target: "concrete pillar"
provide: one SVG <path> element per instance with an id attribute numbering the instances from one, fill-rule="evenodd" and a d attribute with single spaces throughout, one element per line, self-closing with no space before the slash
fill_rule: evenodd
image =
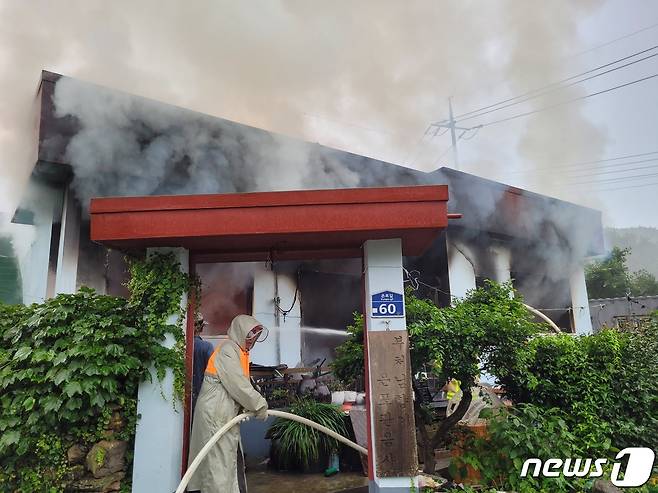
<path id="1" fill-rule="evenodd" d="M 183 419 L 182 403 L 177 402 L 174 410 L 174 381 L 172 369 L 168 369 L 164 378 L 160 383 L 157 378 L 155 369 L 151 369 L 152 382 L 143 381 L 139 384 L 138 395 L 137 414 L 141 415 L 136 428 L 133 474 L 133 491 L 137 493 L 146 492 L 174 492 L 181 478 Z M 187 272 L 189 265 L 189 252 L 182 248 L 157 248 L 148 250 L 148 254 L 159 252 L 174 252 L 183 270 Z M 162 345 L 172 348 L 176 340 L 169 334 Z M 170 317 L 167 323 L 176 324 L 178 320 L 178 314 Z M 187 307 L 187 297 L 185 294 L 181 300 L 181 307 Z"/>
<path id="2" fill-rule="evenodd" d="M 450 288 L 451 295 L 458 298 L 464 298 L 467 292 L 476 288 L 475 273 L 472 257 L 464 245 L 460 245 L 452 242 L 448 242 L 448 265 Z M 468 254 L 471 258 L 467 257 Z"/>
<path id="3" fill-rule="evenodd" d="M 367 342 L 366 363 L 368 378 L 369 447 L 369 492 L 408 493 L 412 486 L 417 487 L 415 476 L 417 465 L 413 403 L 411 399 L 410 363 L 404 309 L 404 294 L 401 241 L 397 239 L 385 240 L 369 240 L 364 245 L 364 271 Z M 402 464 L 406 464 L 407 475 L 401 474 L 397 477 L 381 477 L 395 471 Z M 404 341 L 404 345 L 396 346 L 395 340 Z M 399 357 L 401 364 L 396 366 Z"/>
<path id="4" fill-rule="evenodd" d="M 53 224 L 59 214 L 62 198 L 62 190 L 36 181 L 31 179 L 28 185 L 25 209 L 32 213 L 32 224 L 34 228 L 33 242 L 29 248 L 29 252 L 22 258 L 20 263 L 23 293 L 23 303 L 27 305 L 34 303 L 42 303 L 48 296 L 48 288 L 50 261 L 50 252 Z"/>
<path id="5" fill-rule="evenodd" d="M 263 266 L 262 270 L 258 270 L 254 275 L 253 308 L 252 315 L 268 328 L 270 333 L 267 340 L 263 343 L 256 344 L 250 353 L 250 360 L 257 364 L 269 365 L 286 364 L 290 367 L 295 367 L 301 360 L 301 306 L 299 293 L 295 293 L 297 286 L 297 281 L 294 275 L 275 272 Z M 277 316 L 274 300 L 277 295 L 280 299 L 279 306 L 286 311 L 292 306 L 292 310 L 284 318 L 280 312 Z"/>
<path id="6" fill-rule="evenodd" d="M 66 189 L 64 196 L 59 243 L 55 283 L 55 293 L 76 293 L 76 288 L 77 272 L 79 248 L 80 224 L 80 210 L 70 189 Z"/>
<path id="7" fill-rule="evenodd" d="M 592 325 L 590 316 L 589 303 L 585 279 L 584 267 L 580 266 L 570 275 L 570 282 L 571 300 L 573 312 L 574 330 L 576 334 L 581 335 L 592 334 Z"/>
<path id="8" fill-rule="evenodd" d="M 511 253 L 509 249 L 501 245 L 494 245 L 489 250 L 490 254 L 492 257 L 494 271 L 493 274 L 493 280 L 499 283 L 504 283 L 511 280 Z"/>

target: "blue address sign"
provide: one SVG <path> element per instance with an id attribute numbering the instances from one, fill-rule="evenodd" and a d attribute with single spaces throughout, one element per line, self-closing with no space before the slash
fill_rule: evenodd
<path id="1" fill-rule="evenodd" d="M 396 293 L 389 291 L 384 291 L 372 295 L 372 301 L 371 306 L 372 311 L 371 316 L 374 318 L 385 318 L 404 317 L 404 299 L 402 294 Z"/>

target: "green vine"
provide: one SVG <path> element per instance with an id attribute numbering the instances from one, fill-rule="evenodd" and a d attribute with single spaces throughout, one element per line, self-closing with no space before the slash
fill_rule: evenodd
<path id="1" fill-rule="evenodd" d="M 191 293 L 196 299 L 200 299 L 200 282 L 196 276 L 191 276 L 183 272 L 173 253 L 155 253 L 144 259 L 130 261 L 131 280 L 126 284 L 131 293 L 130 306 L 141 311 L 145 330 L 157 341 L 162 342 L 168 338 L 173 339 L 173 345 L 165 346 L 161 345 L 153 348 L 155 355 L 153 362 L 158 380 L 164 379 L 168 367 L 172 369 L 174 377 L 174 403 L 183 401 L 185 389 L 185 338 L 183 328 L 187 307 L 181 304 L 182 294 Z M 197 302 L 196 307 L 197 313 L 199 308 Z M 171 323 L 172 318 L 175 322 Z"/>
<path id="2" fill-rule="evenodd" d="M 42 303 L 29 306 L 0 304 L 0 492 L 62 492 L 74 479 L 74 468 L 67 462 L 67 452 L 74 443 L 86 449 L 103 438 L 128 441 L 126 480 L 122 483 L 122 491 L 129 491 L 135 429 L 137 420 L 137 392 L 140 381 L 153 379 L 152 371 L 160 381 L 171 367 L 174 377 L 174 407 L 184 394 L 185 370 L 185 342 L 182 325 L 186 309 L 179 301 L 187 291 L 200 300 L 200 282 L 182 271 L 173 254 L 156 254 L 130 262 L 130 299 L 100 295 L 87 287 L 74 294 L 61 294 Z"/>
<path id="3" fill-rule="evenodd" d="M 105 460 L 106 455 L 107 451 L 101 447 L 99 447 L 96 452 L 96 455 L 94 459 L 96 463 L 98 466 L 102 466 Z"/>

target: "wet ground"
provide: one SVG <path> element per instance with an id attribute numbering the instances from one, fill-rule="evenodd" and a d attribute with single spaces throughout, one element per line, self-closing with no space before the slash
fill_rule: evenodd
<path id="1" fill-rule="evenodd" d="M 320 474 L 308 474 L 277 472 L 265 469 L 251 470 L 247 475 L 248 489 L 249 493 L 362 493 L 367 493 L 367 487 L 368 479 L 363 474 L 354 472 L 341 472 L 328 478 Z"/>

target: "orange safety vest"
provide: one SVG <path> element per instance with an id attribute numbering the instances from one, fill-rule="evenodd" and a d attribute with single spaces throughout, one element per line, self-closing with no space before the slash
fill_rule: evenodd
<path id="1" fill-rule="evenodd" d="M 221 341 L 218 345 L 212 354 L 208 362 L 205 372 L 212 375 L 217 376 L 218 372 L 215 366 L 214 361 L 222 345 L 225 341 Z M 240 347 L 240 361 L 243 372 L 248 379 L 250 375 L 249 368 L 249 353 L 245 351 Z"/>

